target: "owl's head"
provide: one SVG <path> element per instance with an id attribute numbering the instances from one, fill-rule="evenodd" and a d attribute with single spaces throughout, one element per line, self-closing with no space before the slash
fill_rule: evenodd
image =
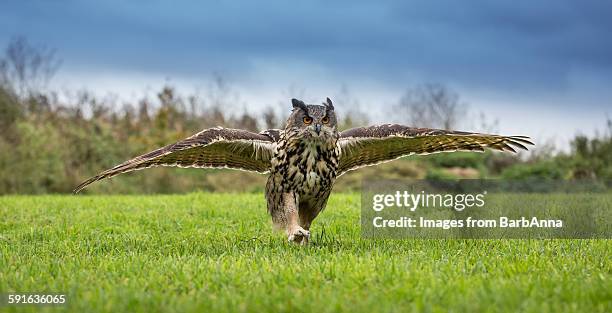
<path id="1" fill-rule="evenodd" d="M 337 121 L 332 102 L 328 97 L 322 105 L 317 105 L 305 104 L 302 100 L 292 99 L 293 110 L 287 121 L 287 127 L 298 129 L 303 137 L 319 138 L 323 139 L 331 137 L 337 132 Z"/>

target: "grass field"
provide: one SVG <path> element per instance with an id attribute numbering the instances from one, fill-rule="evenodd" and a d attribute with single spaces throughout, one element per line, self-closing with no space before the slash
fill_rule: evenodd
<path id="1" fill-rule="evenodd" d="M 314 311 L 319 313 L 340 311 L 363 312 L 383 311 L 466 312 L 482 311 L 573 312 L 612 312 L 612 244 L 607 240 L 369 240 L 360 238 L 359 194 L 337 194 L 331 197 L 327 210 L 315 221 L 311 246 L 305 248 L 288 244 L 280 233 L 273 233 L 261 194 L 196 194 L 174 196 L 0 196 L 0 292 L 66 292 L 69 304 L 62 307 L 0 307 L 0 311 L 149 312 L 291 311 L 295 312 Z"/>

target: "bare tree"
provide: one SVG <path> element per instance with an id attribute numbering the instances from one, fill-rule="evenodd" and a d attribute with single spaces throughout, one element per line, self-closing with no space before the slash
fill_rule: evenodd
<path id="1" fill-rule="evenodd" d="M 257 120 L 256 118 L 245 111 L 240 117 L 236 118 L 236 120 L 232 123 L 236 126 L 233 126 L 237 128 L 245 129 L 256 132 L 258 128 L 257 125 Z"/>
<path id="2" fill-rule="evenodd" d="M 499 119 L 496 118 L 492 120 L 489 120 L 488 116 L 483 112 L 482 111 L 478 113 L 478 118 L 474 119 L 479 123 L 473 128 L 477 131 L 487 133 L 498 133 L 499 131 Z"/>
<path id="3" fill-rule="evenodd" d="M 465 117 L 466 111 L 466 104 L 460 102 L 459 95 L 442 84 L 425 84 L 415 88 L 407 90 L 400 100 L 397 106 L 398 111 L 404 120 L 403 122 L 408 122 L 412 125 L 422 127 L 427 127 L 449 129 L 456 128 L 460 123 L 461 119 Z"/>
<path id="4" fill-rule="evenodd" d="M 338 92 L 333 99 L 335 106 L 342 109 L 341 119 L 339 122 L 339 129 L 346 129 L 358 126 L 362 126 L 369 123 L 369 117 L 367 113 L 361 110 L 361 104 L 358 98 L 354 97 L 346 84 L 342 84 Z"/>
<path id="5" fill-rule="evenodd" d="M 42 94 L 50 81 L 58 69 L 61 63 L 55 56 L 55 51 L 44 46 L 33 46 L 23 37 L 14 37 L 9 43 L 5 51 L 5 55 L 0 58 L 0 85 L 11 90 L 18 96 L 22 98 Z"/>
<path id="6" fill-rule="evenodd" d="M 269 129 L 277 128 L 281 128 L 283 122 L 280 117 L 278 117 L 273 108 L 269 106 L 264 109 L 264 110 L 262 114 L 263 121 L 266 128 Z"/>

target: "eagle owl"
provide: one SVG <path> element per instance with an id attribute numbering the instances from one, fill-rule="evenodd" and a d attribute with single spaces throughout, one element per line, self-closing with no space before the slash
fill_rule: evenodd
<path id="1" fill-rule="evenodd" d="M 170 166 L 204 168 L 230 168 L 269 174 L 265 190 L 268 210 L 276 227 L 285 231 L 289 241 L 307 245 L 310 235 L 309 230 L 312 222 L 325 207 L 336 178 L 348 171 L 389 161 L 408 155 L 460 151 L 482 151 L 486 148 L 503 151 L 516 152 L 515 148 L 527 150 L 526 145 L 534 145 L 526 136 L 507 136 L 423 128 L 416 128 L 393 124 L 354 128 L 340 133 L 337 128 L 337 118 L 332 101 L 328 98 L 322 105 L 311 105 L 292 98 L 293 109 L 283 129 L 271 129 L 256 133 L 244 130 L 217 127 L 204 130 L 183 140 L 134 158 L 105 171 L 85 181 L 75 189 L 75 193 L 96 181 L 123 173 L 156 166 Z"/>

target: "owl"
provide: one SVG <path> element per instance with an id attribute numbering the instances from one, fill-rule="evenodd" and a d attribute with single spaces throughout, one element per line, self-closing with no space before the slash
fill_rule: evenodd
<path id="1" fill-rule="evenodd" d="M 257 133 L 244 130 L 218 127 L 203 130 L 185 139 L 131 159 L 84 181 L 73 191 L 77 193 L 91 183 L 123 173 L 158 166 L 171 166 L 193 168 L 228 168 L 256 172 L 268 175 L 265 191 L 268 211 L 275 226 L 286 234 L 289 242 L 304 245 L 309 243 L 311 223 L 325 208 L 336 178 L 349 171 L 394 160 L 407 155 L 460 151 L 483 151 L 487 148 L 502 151 L 516 152 L 516 148 L 527 150 L 527 145 L 534 145 L 527 136 L 508 136 L 424 128 L 417 128 L 394 124 L 387 124 L 355 128 L 339 132 L 337 116 L 332 101 L 328 98 L 320 105 L 307 104 L 297 99 L 291 99 L 293 109 L 283 129 L 270 129 Z"/>

